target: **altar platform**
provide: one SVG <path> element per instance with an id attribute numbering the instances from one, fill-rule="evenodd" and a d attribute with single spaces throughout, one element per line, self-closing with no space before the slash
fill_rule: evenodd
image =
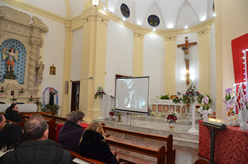
<path id="1" fill-rule="evenodd" d="M 99 123 L 104 123 L 108 126 L 123 129 L 129 130 L 146 133 L 155 134 L 164 136 L 168 136 L 170 134 L 174 135 L 173 136 L 173 144 L 185 147 L 195 148 L 198 149 L 199 143 L 199 132 L 195 133 L 190 133 L 187 131 L 191 128 L 191 124 L 180 124 L 180 121 L 176 124 L 174 129 L 172 131 L 169 127 L 169 123 L 165 122 L 165 118 L 161 118 L 149 116 L 142 115 L 140 116 L 131 116 L 131 127 L 130 124 L 130 116 L 128 115 L 121 116 L 122 121 L 120 122 L 112 121 L 109 119 L 97 119 L 96 121 L 101 122 Z M 196 123 L 196 129 L 199 130 L 199 125 L 200 124 Z M 117 135 L 112 133 L 111 133 L 111 135 Z M 154 120 L 154 119 L 158 119 L 159 120 Z"/>

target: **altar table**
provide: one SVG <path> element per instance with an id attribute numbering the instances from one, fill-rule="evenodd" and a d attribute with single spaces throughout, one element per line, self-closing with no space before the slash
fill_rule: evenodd
<path id="1" fill-rule="evenodd" d="M 19 112 L 37 112 L 37 105 L 35 104 L 17 104 Z M 0 112 L 5 112 L 5 110 L 9 107 L 10 107 L 11 104 L 0 104 Z"/>
<path id="2" fill-rule="evenodd" d="M 58 136 L 60 128 L 64 126 L 64 124 L 60 123 L 61 124 L 57 124 L 57 128 L 56 133 L 55 140 L 58 144 Z M 81 126 L 82 128 L 83 126 L 84 130 L 88 127 L 89 124 L 85 123 L 82 123 Z"/>
<path id="3" fill-rule="evenodd" d="M 214 162 L 218 164 L 248 164 L 248 131 L 245 131 L 239 130 L 239 127 L 227 127 L 227 129 L 223 131 L 220 131 L 216 130 L 217 133 L 215 137 L 215 147 Z M 199 120 L 199 155 L 209 160 L 210 160 L 210 135 L 208 130 L 206 126 L 202 125 L 203 120 Z"/>

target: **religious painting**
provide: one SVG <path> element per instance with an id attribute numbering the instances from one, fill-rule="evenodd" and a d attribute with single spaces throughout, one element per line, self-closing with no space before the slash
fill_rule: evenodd
<path id="1" fill-rule="evenodd" d="M 180 106 L 176 106 L 176 112 L 179 113 L 180 113 Z"/>
<path id="2" fill-rule="evenodd" d="M 170 105 L 171 112 L 174 112 L 174 105 Z"/>
<path id="3" fill-rule="evenodd" d="M 54 63 L 51 67 L 50 65 L 50 75 L 56 75 L 56 66 L 55 68 Z"/>
<path id="4" fill-rule="evenodd" d="M 162 112 L 162 105 L 158 105 L 158 112 Z"/>

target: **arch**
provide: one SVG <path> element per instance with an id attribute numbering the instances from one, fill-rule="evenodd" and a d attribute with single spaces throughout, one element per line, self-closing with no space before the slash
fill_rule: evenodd
<path id="1" fill-rule="evenodd" d="M 157 1 L 154 1 L 152 5 L 148 8 L 147 13 L 146 13 L 143 21 L 146 28 L 153 28 L 155 27 L 151 27 L 148 22 L 147 20 L 150 15 L 156 15 L 160 20 L 160 25 L 155 28 L 158 29 L 163 29 L 165 26 L 164 22 L 164 18 L 158 3 Z"/>
<path id="2" fill-rule="evenodd" d="M 47 90 L 54 89 L 56 96 L 56 105 L 58 105 L 58 92 L 55 88 L 51 87 L 46 87 L 44 91 L 43 92 L 43 103 L 44 109 L 46 104 L 45 99 L 45 94 Z"/>

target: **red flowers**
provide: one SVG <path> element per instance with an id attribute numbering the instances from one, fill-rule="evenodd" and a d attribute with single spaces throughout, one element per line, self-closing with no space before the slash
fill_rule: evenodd
<path id="1" fill-rule="evenodd" d="M 110 117 L 111 116 L 114 116 L 116 114 L 113 112 L 109 112 Z"/>
<path id="2" fill-rule="evenodd" d="M 216 112 L 214 112 L 213 115 L 216 115 Z"/>

